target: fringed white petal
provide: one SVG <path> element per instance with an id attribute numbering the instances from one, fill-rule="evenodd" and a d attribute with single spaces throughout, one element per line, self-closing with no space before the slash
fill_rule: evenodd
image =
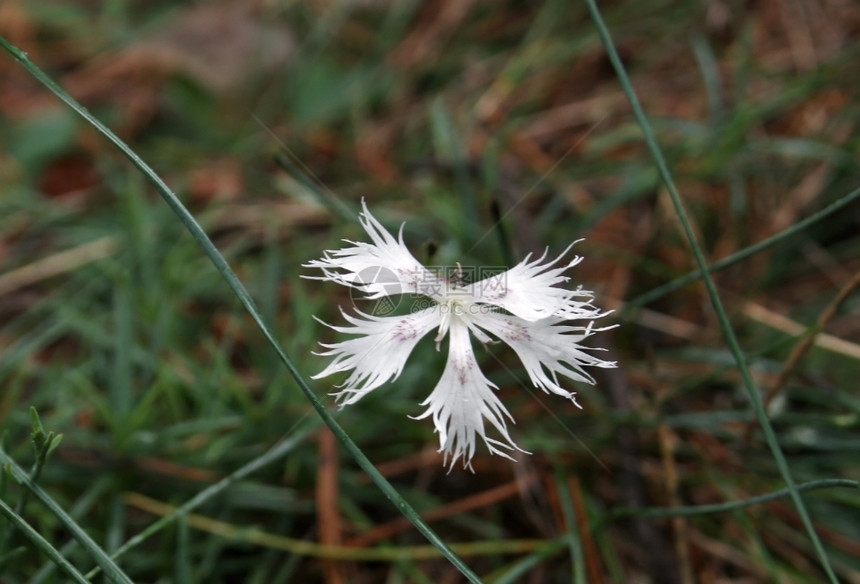
<path id="1" fill-rule="evenodd" d="M 439 307 L 432 307 L 421 311 L 402 316 L 380 317 L 359 312 L 360 318 L 341 312 L 353 326 L 328 326 L 338 332 L 357 336 L 350 339 L 332 344 L 321 344 L 327 350 L 318 354 L 334 357 L 327 367 L 312 378 L 316 379 L 341 372 L 353 371 L 340 387 L 344 388 L 335 394 L 338 404 L 343 405 L 355 403 L 365 395 L 382 384 L 399 376 L 408 357 L 420 339 L 437 326 L 439 321 Z"/>
<path id="2" fill-rule="evenodd" d="M 558 286 L 570 280 L 562 273 L 580 262 L 583 258 L 577 255 L 570 261 L 561 262 L 573 244 L 552 261 L 546 261 L 547 251 L 538 259 L 529 262 L 531 255 L 509 270 L 470 285 L 470 293 L 476 301 L 500 307 L 525 320 L 532 321 L 555 316 L 567 319 L 595 318 L 603 314 L 590 304 L 593 293 L 582 289 L 568 290 Z"/>
<path id="3" fill-rule="evenodd" d="M 467 325 L 460 318 L 451 318 L 449 328 L 449 355 L 443 374 L 434 390 L 422 404 L 428 408 L 417 419 L 432 417 L 440 442 L 440 452 L 444 452 L 446 465 L 450 461 L 451 468 L 462 457 L 464 468 L 471 468 L 471 460 L 474 456 L 477 435 L 483 440 L 491 453 L 511 458 L 505 450 L 521 450 L 512 440 L 507 430 L 506 419 L 514 421 L 493 390 L 498 387 L 484 377 L 478 365 L 472 348 Z M 502 437 L 503 441 L 488 437 L 484 422 L 485 418 Z"/>
<path id="4" fill-rule="evenodd" d="M 514 349 L 524 366 L 534 386 L 549 392 L 569 398 L 579 407 L 574 393 L 562 388 L 557 376 L 562 375 L 576 381 L 594 384 L 593 378 L 583 367 L 611 368 L 616 366 L 615 362 L 603 360 L 593 355 L 589 351 L 601 351 L 605 349 L 586 347 L 580 343 L 596 332 L 614 327 L 594 328 L 591 321 L 586 327 L 565 325 L 563 319 L 554 317 L 535 321 L 529 321 L 516 316 L 499 313 L 486 313 L 472 321 Z"/>
<path id="5" fill-rule="evenodd" d="M 423 266 L 409 251 L 402 239 L 402 225 L 398 238 L 394 238 L 371 214 L 362 199 L 363 212 L 358 217 L 372 243 L 343 240 L 351 245 L 340 249 L 325 251 L 321 259 L 308 262 L 303 267 L 320 269 L 323 273 L 321 277 L 303 276 L 310 279 L 329 280 L 361 291 L 366 294 L 368 299 L 374 299 L 401 294 L 422 294 L 437 298 L 439 290 L 443 285 L 438 276 Z"/>

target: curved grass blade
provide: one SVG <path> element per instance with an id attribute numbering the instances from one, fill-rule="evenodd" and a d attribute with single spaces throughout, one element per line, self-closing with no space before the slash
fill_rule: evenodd
<path id="1" fill-rule="evenodd" d="M 415 510 L 382 475 L 329 412 L 307 383 L 301 373 L 279 344 L 247 290 L 203 229 L 163 180 L 128 146 L 115 134 L 92 115 L 49 77 L 30 61 L 25 53 L 0 36 L 0 45 L 11 54 L 25 69 L 115 145 L 148 180 L 194 238 L 232 289 L 302 391 L 321 417 L 357 463 L 390 501 L 416 528 L 435 547 L 465 576 L 473 583 L 481 583 L 480 579 L 421 518 Z"/>
<path id="2" fill-rule="evenodd" d="M 715 262 L 708 267 L 708 273 L 713 274 L 729 267 L 753 255 L 771 247 L 796 234 L 860 198 L 860 187 L 822 209 L 788 228 L 740 251 Z M 658 287 L 630 301 L 620 311 L 621 315 L 628 311 L 648 304 L 699 279 L 702 275 L 702 270 L 696 270 Z"/>
<path id="3" fill-rule="evenodd" d="M 730 501 L 723 503 L 695 506 L 689 506 L 670 508 L 619 508 L 612 511 L 608 516 L 608 520 L 631 516 L 654 518 L 658 518 L 699 515 L 726 512 L 768 502 L 789 496 L 791 493 L 789 489 L 784 489 L 774 492 L 742 500 Z M 860 482 L 846 479 L 824 479 L 804 483 L 795 486 L 798 492 L 803 492 L 831 488 L 843 487 L 852 488 L 860 490 Z"/>
<path id="4" fill-rule="evenodd" d="M 777 465 L 822 566 L 832 584 L 839 583 L 797 488 L 785 457 L 780 447 L 758 391 L 753 381 L 744 356 L 730 323 L 715 284 L 709 273 L 706 259 L 697 241 L 682 201 L 667 164 L 609 33 L 595 0 L 586 0 L 586 4 L 624 92 L 631 106 L 662 179 L 667 189 L 692 251 L 720 325 L 737 365 L 755 412 Z"/>

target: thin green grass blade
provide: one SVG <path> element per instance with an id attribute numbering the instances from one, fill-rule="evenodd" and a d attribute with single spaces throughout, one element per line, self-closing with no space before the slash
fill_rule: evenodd
<path id="1" fill-rule="evenodd" d="M 776 245 L 841 209 L 860 198 L 860 187 L 822 209 L 788 228 L 740 251 L 715 262 L 708 267 L 708 273 L 713 274 L 729 267 L 749 257 Z M 696 270 L 658 287 L 628 302 L 620 312 L 622 314 L 639 307 L 644 306 L 664 296 L 689 284 L 702 277 L 702 270 Z"/>
<path id="2" fill-rule="evenodd" d="M 33 545 L 42 552 L 75 582 L 82 584 L 91 584 L 58 550 L 45 539 L 31 526 L 0 498 L 0 514 L 7 518 L 16 529 L 32 542 Z"/>
<path id="3" fill-rule="evenodd" d="M 569 549 L 571 557 L 572 571 L 572 580 L 573 584 L 586 584 L 585 557 L 582 544 L 579 533 L 575 507 L 570 493 L 570 489 L 562 476 L 558 472 L 555 477 L 555 482 L 565 522 L 568 528 L 568 532 L 567 536 Z"/>
<path id="4" fill-rule="evenodd" d="M 523 581 L 524 576 L 532 569 L 538 566 L 543 562 L 557 554 L 566 546 L 569 545 L 567 538 L 562 538 L 518 560 L 511 565 L 495 573 L 488 578 L 488 582 L 492 582 L 492 584 L 515 584 Z"/>
<path id="5" fill-rule="evenodd" d="M 25 53 L 0 36 L 0 45 L 6 50 L 32 75 L 114 144 L 149 181 L 201 247 L 234 292 L 307 398 L 327 425 L 373 482 L 402 514 L 465 576 L 472 582 L 481 583 L 480 579 L 450 547 L 440 538 L 376 468 L 333 417 L 307 383 L 298 368 L 282 349 L 247 290 L 199 224 L 163 180 L 129 147 L 117 136 L 92 115 L 49 77 L 30 61 Z"/>
<path id="6" fill-rule="evenodd" d="M 320 420 L 316 420 L 300 430 L 283 439 L 269 450 L 220 480 L 201 491 L 172 513 L 161 518 L 123 544 L 112 554 L 111 558 L 117 558 L 174 522 L 181 518 L 185 517 L 198 507 L 219 494 L 230 486 L 283 457 L 294 449 L 306 438 L 318 429 Z M 92 579 L 96 572 L 90 572 L 87 576 Z"/>
<path id="7" fill-rule="evenodd" d="M 178 532 L 175 561 L 175 582 L 192 582 L 194 581 L 190 558 L 191 536 L 191 530 L 187 523 L 184 519 L 179 521 L 178 526 Z"/>
<path id="8" fill-rule="evenodd" d="M 782 567 L 781 562 L 776 559 L 769 548 L 764 536 L 757 527 L 758 519 L 756 515 L 743 513 L 743 509 L 737 509 L 731 512 L 733 518 L 746 535 L 749 547 L 754 550 L 755 554 L 766 568 L 769 581 L 778 583 L 786 579 L 781 576 Z M 712 470 L 708 474 L 713 482 L 728 500 L 734 496 L 734 482 L 731 470 L 727 473 Z"/>
<path id="9" fill-rule="evenodd" d="M 76 520 L 90 512 L 94 505 L 101 501 L 113 483 L 113 477 L 106 475 L 93 482 L 86 492 L 77 500 L 69 511 L 69 515 Z M 32 577 L 27 584 L 42 584 L 47 581 L 53 581 L 57 566 L 51 562 L 46 562 Z M 80 545 L 73 537 L 62 545 L 59 550 L 62 555 L 67 556 Z"/>
<path id="10" fill-rule="evenodd" d="M 613 510 L 607 518 L 611 520 L 629 516 L 660 518 L 670 517 L 689 516 L 726 512 L 768 502 L 789 496 L 791 493 L 789 489 L 783 489 L 774 492 L 742 500 L 729 501 L 724 503 L 695 506 L 690 506 L 671 508 L 660 507 L 654 508 L 620 508 Z M 795 486 L 798 492 L 844 487 L 860 490 L 860 482 L 846 479 L 824 479 L 804 483 Z"/>
<path id="11" fill-rule="evenodd" d="M 586 0 L 586 4 L 624 92 L 644 135 L 645 140 L 672 201 L 689 243 L 724 335 L 736 362 L 756 414 L 781 475 L 786 484 L 799 515 L 806 529 L 821 564 L 831 583 L 839 583 L 793 479 L 786 459 L 780 447 L 758 391 L 753 381 L 744 356 L 730 323 L 713 280 L 709 274 L 706 259 L 697 241 L 682 201 L 667 164 L 609 33 L 595 0 Z"/>
<path id="12" fill-rule="evenodd" d="M 107 554 L 48 494 L 30 478 L 29 474 L 18 465 L 4 450 L 0 447 L 0 466 L 6 467 L 18 483 L 24 487 L 45 505 L 50 511 L 88 552 L 110 581 L 119 584 L 133 584 L 132 580 L 127 576 Z"/>
<path id="13" fill-rule="evenodd" d="M 31 407 L 30 411 L 33 428 L 31 435 L 31 440 L 35 449 L 36 458 L 29 475 L 30 479 L 34 482 L 38 481 L 49 456 L 52 451 L 58 446 L 62 439 L 62 435 L 57 436 L 52 432 L 45 433 L 37 411 L 35 407 Z M 28 492 L 24 491 L 19 500 L 14 510 L 17 516 L 24 516 L 28 500 Z M 5 549 L 10 535 L 12 531 L 6 531 L 0 539 L 0 549 Z"/>

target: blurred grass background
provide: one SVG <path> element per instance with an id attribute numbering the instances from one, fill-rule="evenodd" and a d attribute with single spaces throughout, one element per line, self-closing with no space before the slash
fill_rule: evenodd
<path id="1" fill-rule="evenodd" d="M 743 499 L 783 488 L 701 284 L 693 283 L 638 308 L 626 304 L 696 267 L 680 227 L 584 5 L 565 2 L 245 2 L 6 2 L 0 3 L 0 31 L 134 148 L 180 195 L 233 265 L 305 375 L 317 373 L 325 363 L 310 352 L 332 336 L 311 315 L 333 322 L 350 298 L 333 285 L 299 279 L 301 264 L 361 233 L 356 217 L 360 196 L 391 229 L 406 221 L 405 241 L 428 263 L 503 266 L 548 246 L 556 254 L 576 238 L 585 260 L 570 275 L 616 312 L 617 331 L 596 338 L 621 365 L 578 390 L 583 408 L 535 392 L 507 350 L 483 364 L 517 421 L 512 437 L 534 454 L 515 463 L 481 453 L 474 473 L 443 469 L 431 425 L 410 420 L 440 376 L 443 359 L 426 338 L 399 379 L 336 415 L 355 441 L 447 542 L 479 544 L 463 552 L 469 565 L 488 582 L 820 582 L 823 575 L 793 506 L 785 499 L 734 512 L 669 519 L 614 516 L 618 508 L 696 505 Z M 0 414 L 5 449 L 24 467 L 34 460 L 29 407 L 38 409 L 44 428 L 64 435 L 38 481 L 108 552 L 300 427 L 312 427 L 315 415 L 210 263 L 142 177 L 99 135 L 5 55 L 0 61 Z M 857 132 L 860 11 L 851 2 L 789 0 L 748 3 L 621 0 L 600 5 L 712 262 L 785 230 L 860 187 Z M 278 461 L 245 478 L 122 556 L 119 563 L 135 582 L 459 582 L 463 578 L 443 559 L 428 557 L 425 542 L 324 431 L 315 431 Z M 860 206 L 856 203 L 715 276 L 797 481 L 860 477 L 860 293 Z M 829 489 L 804 496 L 840 580 L 860 583 L 860 501 L 855 491 Z M 67 581 L 16 533 L 0 549 L 1 584 Z M 38 502 L 29 502 L 24 517 L 84 572 L 93 561 Z M 6 479 L 0 498 L 15 502 L 21 490 Z M 331 549 L 304 542 L 351 547 L 335 560 Z M 791 356 L 819 329 L 806 353 Z M 332 388 L 324 379 L 314 386 L 322 396 Z"/>

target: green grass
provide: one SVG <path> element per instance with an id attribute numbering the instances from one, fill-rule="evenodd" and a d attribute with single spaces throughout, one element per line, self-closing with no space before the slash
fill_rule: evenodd
<path id="1" fill-rule="evenodd" d="M 86 121 L 54 97 L 7 54 L 0 68 L 4 89 L 0 104 L 0 415 L 5 473 L 0 481 L 0 583 L 63 582 L 100 571 L 112 582 L 455 582 L 457 567 L 475 581 L 625 581 L 688 582 L 719 578 L 790 582 L 857 581 L 858 470 L 858 293 L 849 294 L 823 329 L 844 347 L 817 343 L 799 360 L 767 410 L 772 434 L 759 432 L 765 409 L 752 407 L 772 386 L 800 338 L 768 314 L 786 316 L 808 331 L 858 269 L 856 79 L 846 73 L 857 54 L 834 7 L 814 8 L 810 15 L 733 12 L 724 27 L 698 4 L 623 2 L 601 7 L 624 70 L 614 71 L 585 7 L 552 1 L 536 6 L 475 4 L 432 26 L 433 11 L 411 2 L 386 10 L 341 3 L 277 5 L 229 15 L 215 36 L 220 10 L 116 2 L 98 6 L 45 2 L 14 13 L 21 26 L 0 32 L 111 129 L 165 182 L 156 190 Z M 430 342 L 420 344 L 401 378 L 342 411 L 333 410 L 326 379 L 306 385 L 325 362 L 310 351 L 333 335 L 311 316 L 334 322 L 349 299 L 334 286 L 300 279 L 301 264 L 361 233 L 355 217 L 361 196 L 388 227 L 406 221 L 406 244 L 427 263 L 509 265 L 531 251 L 560 250 L 575 238 L 586 261 L 569 274 L 615 307 L 619 330 L 600 339 L 621 366 L 578 392 L 584 411 L 532 390 L 509 353 L 495 350 L 483 365 L 517 420 L 511 435 L 533 455 L 514 463 L 480 454 L 475 474 L 442 468 L 430 425 L 409 420 L 441 374 L 442 361 Z M 30 480 L 24 471 L 45 455 L 31 446 L 33 407 L 46 432 L 63 433 L 62 441 Z M 190 48 L 160 36 L 195 24 L 210 33 Z M 334 458 L 322 422 L 344 430 Z M 356 548 L 348 543 L 385 525 L 389 534 Z M 688 272 L 711 266 L 713 282 L 705 288 Z M 626 101 L 636 92 L 647 117 L 637 120 Z M 236 69 L 215 47 L 225 44 L 242 57 Z M 215 53 L 214 84 L 199 58 Z M 401 510 L 418 525 L 397 526 Z M 802 494 L 792 483 L 824 487 Z M 725 307 L 721 325 L 710 303 Z M 787 489 L 781 499 L 755 500 Z"/>

